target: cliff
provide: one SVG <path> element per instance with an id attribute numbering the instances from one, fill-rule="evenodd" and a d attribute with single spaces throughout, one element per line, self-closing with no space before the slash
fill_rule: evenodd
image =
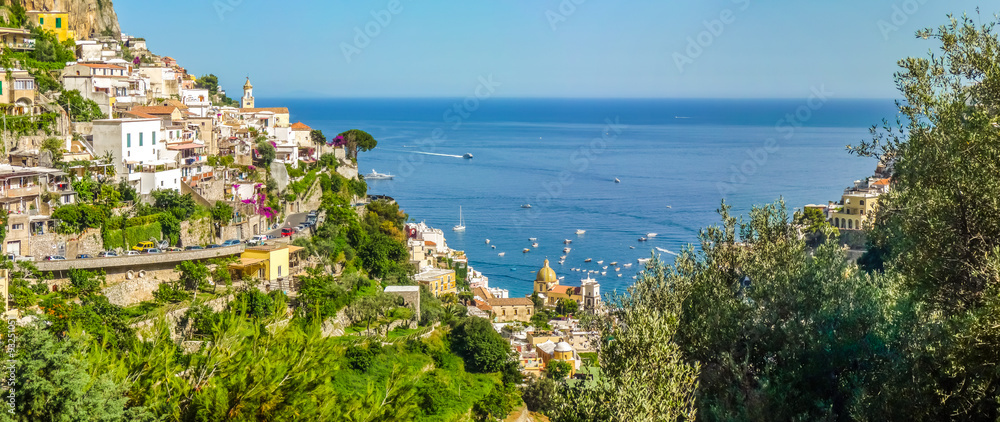
<path id="1" fill-rule="evenodd" d="M 15 0 L 29 10 L 65 11 L 69 13 L 69 29 L 75 31 L 78 38 L 83 39 L 98 36 L 110 29 L 113 37 L 120 37 L 120 27 L 111 0 Z"/>

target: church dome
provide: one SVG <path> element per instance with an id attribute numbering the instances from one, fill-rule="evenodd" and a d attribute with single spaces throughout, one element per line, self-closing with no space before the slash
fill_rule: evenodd
<path id="1" fill-rule="evenodd" d="M 541 282 L 552 283 L 559 282 L 555 272 L 549 265 L 549 260 L 546 259 L 544 262 L 544 267 L 537 272 L 536 282 Z"/>
<path id="2" fill-rule="evenodd" d="M 569 344 L 565 342 L 561 342 L 556 345 L 555 352 L 572 352 L 573 350 L 572 346 Z"/>

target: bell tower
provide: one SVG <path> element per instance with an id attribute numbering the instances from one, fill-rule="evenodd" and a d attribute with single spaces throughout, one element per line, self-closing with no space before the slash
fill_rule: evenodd
<path id="1" fill-rule="evenodd" d="M 255 108 L 254 102 L 253 91 L 253 87 L 250 81 L 248 76 L 247 80 L 243 88 L 244 90 L 244 95 L 241 99 L 241 108 Z"/>

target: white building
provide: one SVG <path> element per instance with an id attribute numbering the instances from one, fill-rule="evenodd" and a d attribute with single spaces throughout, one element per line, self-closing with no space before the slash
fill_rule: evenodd
<path id="1" fill-rule="evenodd" d="M 188 107 L 188 111 L 194 114 L 198 117 L 206 117 L 211 107 L 211 103 L 208 90 L 196 88 L 194 89 L 183 89 L 181 92 L 181 101 Z"/>
<path id="2" fill-rule="evenodd" d="M 440 229 L 428 227 L 424 221 L 419 223 L 408 223 L 405 227 L 410 238 L 423 241 L 434 253 L 441 254 L 446 254 L 450 252 L 445 240 L 444 232 Z M 430 241 L 433 245 L 426 243 Z"/>
<path id="3" fill-rule="evenodd" d="M 181 172 L 176 159 L 167 157 L 161 119 L 149 118 L 146 119 L 115 119 L 97 120 L 93 122 L 93 143 L 95 152 L 100 156 L 110 152 L 114 158 L 116 173 L 135 187 L 142 194 L 148 194 L 156 189 L 180 190 Z"/>

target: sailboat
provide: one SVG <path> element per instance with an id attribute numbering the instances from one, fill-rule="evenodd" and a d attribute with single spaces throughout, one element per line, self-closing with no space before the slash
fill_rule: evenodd
<path id="1" fill-rule="evenodd" d="M 462 213 L 462 209 L 460 205 L 460 220 L 459 224 L 453 227 L 453 231 L 459 232 L 463 232 L 466 230 L 466 226 L 464 224 L 464 219 Z"/>

